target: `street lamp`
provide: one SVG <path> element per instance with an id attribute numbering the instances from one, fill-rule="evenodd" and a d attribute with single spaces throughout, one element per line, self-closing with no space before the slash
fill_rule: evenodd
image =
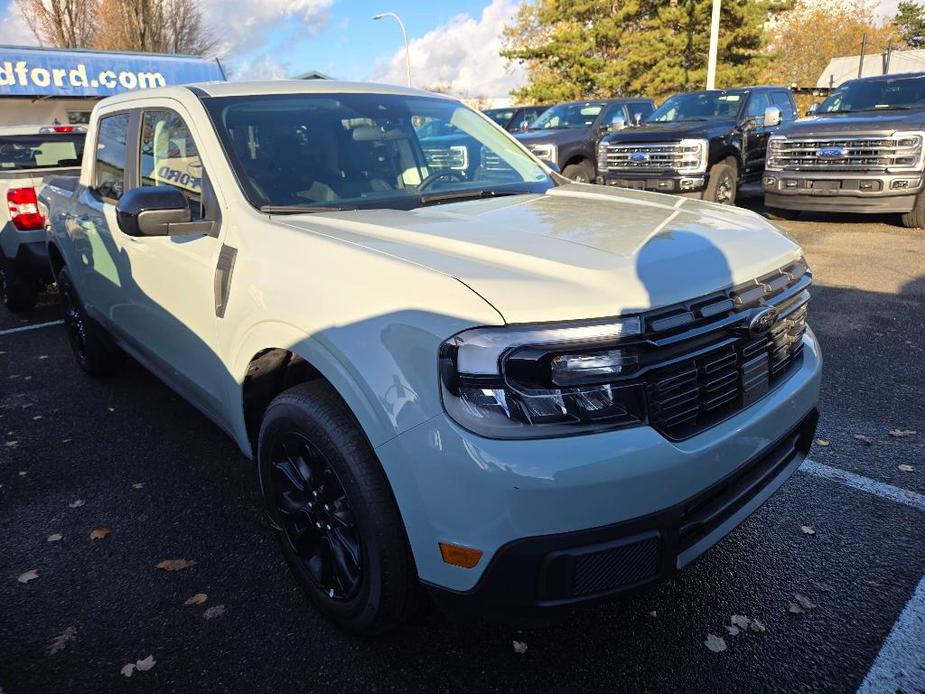
<path id="1" fill-rule="evenodd" d="M 400 17 L 395 12 L 385 12 L 377 14 L 372 17 L 373 20 L 378 20 L 387 17 L 394 18 L 400 28 L 403 38 L 405 50 L 405 55 L 407 78 L 407 85 L 411 88 L 411 74 L 410 51 L 406 31 L 403 23 Z"/>

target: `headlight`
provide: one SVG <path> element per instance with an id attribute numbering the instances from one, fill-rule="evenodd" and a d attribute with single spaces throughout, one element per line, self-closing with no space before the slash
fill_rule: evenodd
<path id="1" fill-rule="evenodd" d="M 922 156 L 923 152 L 923 134 L 916 132 L 897 132 L 892 136 L 895 143 L 892 157 L 892 164 L 888 167 L 888 171 L 898 171 L 921 170 L 923 166 Z"/>
<path id="2" fill-rule="evenodd" d="M 637 425 L 643 421 L 643 386 L 628 383 L 627 379 L 638 367 L 633 338 L 641 334 L 641 323 L 638 317 L 585 323 L 526 327 L 492 327 L 467 330 L 446 341 L 440 351 L 441 390 L 445 409 L 452 419 L 465 428 L 482 436 L 505 439 L 550 437 L 595 432 Z"/>
<path id="3" fill-rule="evenodd" d="M 601 140 L 598 145 L 597 157 L 598 169 L 600 171 L 604 171 L 608 170 L 607 162 L 608 148 L 609 143 L 605 140 Z"/>
<path id="4" fill-rule="evenodd" d="M 684 139 L 679 142 L 677 151 L 680 153 L 681 157 L 675 169 L 679 174 L 696 174 L 705 173 L 707 168 L 709 143 L 707 140 L 693 139 Z"/>
<path id="5" fill-rule="evenodd" d="M 539 159 L 557 163 L 557 146 L 552 144 L 538 144 L 529 146 L 530 151 Z"/>
<path id="6" fill-rule="evenodd" d="M 782 170 L 782 164 L 780 159 L 780 155 L 787 137 L 779 135 L 773 135 L 769 138 L 766 155 L 765 170 L 778 171 Z"/>

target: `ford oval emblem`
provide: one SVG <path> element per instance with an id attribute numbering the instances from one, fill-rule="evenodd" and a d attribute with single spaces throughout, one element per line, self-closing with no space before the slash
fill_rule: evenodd
<path id="1" fill-rule="evenodd" d="M 628 157 L 630 161 L 636 163 L 640 163 L 645 162 L 649 160 L 649 156 L 646 152 L 638 151 L 633 151 Z"/>
<path id="2" fill-rule="evenodd" d="M 752 315 L 748 328 L 750 334 L 756 336 L 762 335 L 770 331 L 777 319 L 778 313 L 776 309 L 772 308 L 765 308 L 758 311 Z"/>
<path id="3" fill-rule="evenodd" d="M 816 153 L 818 157 L 828 159 L 835 159 L 844 157 L 846 154 L 846 150 L 841 147 L 823 147 L 818 149 Z"/>

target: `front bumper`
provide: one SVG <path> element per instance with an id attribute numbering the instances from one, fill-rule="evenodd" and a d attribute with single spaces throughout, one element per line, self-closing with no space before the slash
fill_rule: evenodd
<path id="1" fill-rule="evenodd" d="M 708 181 L 708 176 L 703 174 L 695 176 L 682 176 L 674 172 L 635 174 L 627 172 L 615 172 L 609 171 L 600 173 L 596 183 L 632 189 L 683 195 L 692 197 L 701 198 Z"/>
<path id="2" fill-rule="evenodd" d="M 818 172 L 814 171 L 798 172 L 787 171 L 783 172 L 766 172 L 762 179 L 766 206 L 790 210 L 868 213 L 904 213 L 913 210 L 916 195 L 923 190 L 924 174 L 882 174 L 858 172 Z"/>
<path id="3" fill-rule="evenodd" d="M 441 414 L 376 448 L 403 517 L 420 579 L 447 600 L 462 600 L 500 613 L 540 611 L 644 585 L 680 569 L 735 527 L 788 477 L 808 450 L 819 392 L 822 360 L 812 333 L 806 332 L 802 357 L 791 376 L 758 401 L 715 426 L 685 440 L 670 441 L 648 426 L 593 435 L 524 441 L 489 440 L 464 431 Z M 761 484 L 749 485 L 739 507 L 720 502 L 721 513 L 704 526 L 705 534 L 682 533 L 682 511 L 702 502 L 709 511 L 717 494 L 753 464 L 765 469 L 777 444 L 793 433 L 794 454 L 763 476 Z M 608 564 L 616 582 L 600 591 L 590 583 L 576 592 L 567 579 L 578 556 L 625 552 L 623 545 L 631 546 L 632 560 Z M 447 542 L 482 550 L 483 556 L 474 568 L 466 569 L 443 562 L 437 542 Z"/>

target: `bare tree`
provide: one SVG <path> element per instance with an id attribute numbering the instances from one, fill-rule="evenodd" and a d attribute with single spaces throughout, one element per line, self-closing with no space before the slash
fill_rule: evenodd
<path id="1" fill-rule="evenodd" d="M 97 32 L 97 13 L 99 0 L 15 0 L 16 5 L 24 20 L 40 43 L 65 48 L 86 48 L 92 46 Z"/>
<path id="2" fill-rule="evenodd" d="M 196 6 L 183 0 L 100 0 L 100 26 L 96 46 L 107 50 L 124 50 L 202 55 L 213 53 L 218 42 L 204 26 L 200 9 Z"/>

